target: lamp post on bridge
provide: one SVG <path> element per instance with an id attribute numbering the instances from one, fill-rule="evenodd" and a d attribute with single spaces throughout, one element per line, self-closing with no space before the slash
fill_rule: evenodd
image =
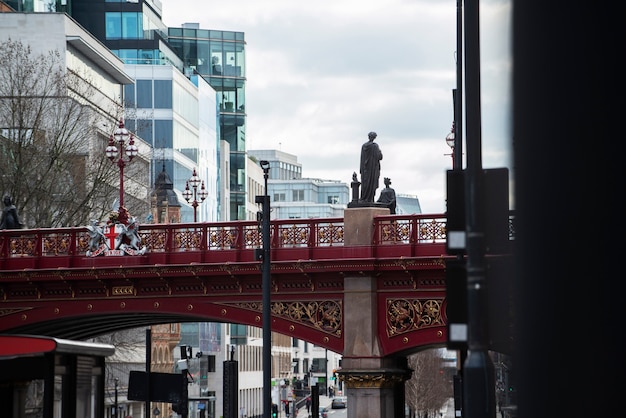
<path id="1" fill-rule="evenodd" d="M 119 125 L 112 136 L 111 135 L 106 151 L 106 156 L 113 162 L 115 162 L 115 158 L 119 156 L 117 162 L 120 172 L 120 180 L 119 213 L 118 221 L 121 223 L 127 224 L 128 220 L 128 215 L 124 206 L 124 168 L 138 153 L 138 148 L 134 142 L 134 136 L 125 127 L 123 120 L 120 117 Z M 125 149 L 125 153 L 119 153 L 120 149 Z M 126 154 L 127 160 L 123 159 Z M 128 145 L 125 144 L 128 139 Z M 119 151 L 116 145 L 119 145 Z"/>
<path id="2" fill-rule="evenodd" d="M 185 190 L 183 192 L 183 196 L 188 203 L 191 203 L 194 213 L 194 223 L 197 222 L 197 208 L 208 196 L 208 192 L 206 191 L 204 181 L 201 181 L 197 173 L 195 167 L 193 170 L 192 177 L 187 181 Z M 198 193 L 197 189 L 201 183 L 200 191 Z M 193 193 L 190 189 L 190 183 L 193 189 Z M 201 199 L 198 201 L 197 199 Z"/>
<path id="3" fill-rule="evenodd" d="M 262 250 L 261 254 L 262 264 L 262 305 L 263 327 L 263 351 L 262 355 L 263 375 L 263 417 L 268 418 L 271 416 L 272 401 L 271 396 L 271 302 L 270 275 L 271 271 L 270 256 L 270 202 L 267 188 L 270 166 L 269 162 L 265 160 L 261 160 L 259 164 L 263 171 L 264 175 L 264 195 L 255 197 L 255 203 L 262 203 Z"/>

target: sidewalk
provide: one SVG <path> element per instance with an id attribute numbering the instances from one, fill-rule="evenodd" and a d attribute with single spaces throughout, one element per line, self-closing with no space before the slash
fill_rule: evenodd
<path id="1" fill-rule="evenodd" d="M 319 408 L 320 412 L 324 407 L 326 407 L 330 408 L 331 400 L 331 398 L 327 396 L 323 395 L 319 395 Z M 307 414 L 306 406 L 302 406 L 302 407 L 298 409 L 297 417 L 300 418 L 306 418 L 310 415 Z M 311 418 L 319 418 L 317 417 L 312 417 L 311 415 Z"/>

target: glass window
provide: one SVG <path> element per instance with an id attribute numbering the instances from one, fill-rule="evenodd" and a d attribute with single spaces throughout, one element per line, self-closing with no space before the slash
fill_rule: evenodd
<path id="1" fill-rule="evenodd" d="M 107 12 L 105 16 L 106 34 L 105 33 L 106 39 L 121 39 L 122 35 L 121 18 L 121 12 Z"/>
<path id="2" fill-rule="evenodd" d="M 293 193 L 293 197 L 292 201 L 296 202 L 299 201 L 303 201 L 304 199 L 304 190 L 293 190 L 292 193 Z"/>
<path id="3" fill-rule="evenodd" d="M 137 108 L 152 108 L 152 80 L 136 80 L 137 92 Z"/>
<path id="4" fill-rule="evenodd" d="M 137 121 L 137 127 L 136 132 L 138 136 L 147 142 L 151 144 L 153 143 L 153 134 L 152 136 L 153 121 L 151 120 L 141 119 Z"/>
<path id="5" fill-rule="evenodd" d="M 135 106 L 135 85 L 133 84 L 126 84 L 128 85 L 124 85 L 124 101 L 125 107 L 130 108 L 134 108 Z"/>
<path id="6" fill-rule="evenodd" d="M 143 36 L 143 22 L 141 14 L 136 12 L 123 12 L 122 15 L 122 39 L 141 39 Z"/>
<path id="7" fill-rule="evenodd" d="M 238 324 L 231 324 L 231 344 L 240 345 L 245 345 L 247 341 L 246 334 L 246 325 Z"/>
<path id="8" fill-rule="evenodd" d="M 155 148 L 173 148 L 173 137 L 172 120 L 155 120 L 154 145 Z"/>
<path id="9" fill-rule="evenodd" d="M 154 80 L 154 86 L 155 95 L 154 106 L 155 108 L 166 109 L 172 109 L 172 80 Z"/>

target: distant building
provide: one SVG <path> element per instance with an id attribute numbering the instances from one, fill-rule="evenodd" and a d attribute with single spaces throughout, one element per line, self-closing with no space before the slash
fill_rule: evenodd
<path id="1" fill-rule="evenodd" d="M 302 178 L 302 166 L 298 163 L 295 155 L 276 150 L 251 150 L 247 152 L 253 160 L 257 162 L 263 160 L 268 161 L 270 165 L 268 176 L 268 192 L 271 209 L 270 219 L 297 219 L 343 217 L 343 213 L 349 201 L 350 191 L 348 184 L 337 180 L 328 180 L 309 178 Z"/>
<path id="2" fill-rule="evenodd" d="M 413 195 L 401 194 L 396 193 L 396 214 L 422 214 L 421 208 L 418 197 Z"/>

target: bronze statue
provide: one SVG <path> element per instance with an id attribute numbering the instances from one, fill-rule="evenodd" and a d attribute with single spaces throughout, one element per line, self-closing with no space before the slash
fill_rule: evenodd
<path id="1" fill-rule="evenodd" d="M 4 194 L 4 200 L 5 207 L 2 213 L 2 217 L 0 221 L 0 229 L 19 229 L 23 228 L 23 225 L 19 219 L 15 205 L 13 205 L 10 195 Z"/>
<path id="2" fill-rule="evenodd" d="M 382 190 L 377 202 L 385 204 L 390 210 L 390 214 L 396 214 L 396 197 L 395 190 L 389 186 L 392 184 L 390 178 L 386 177 L 384 179 L 384 183 L 386 187 Z"/>
<path id="3" fill-rule="evenodd" d="M 368 135 L 368 142 L 362 145 L 360 164 L 361 182 L 362 182 L 360 202 L 374 202 L 374 196 L 379 184 L 380 168 L 380 161 L 383 158 L 382 153 L 378 145 L 374 140 L 378 135 L 374 132 L 370 132 Z"/>

